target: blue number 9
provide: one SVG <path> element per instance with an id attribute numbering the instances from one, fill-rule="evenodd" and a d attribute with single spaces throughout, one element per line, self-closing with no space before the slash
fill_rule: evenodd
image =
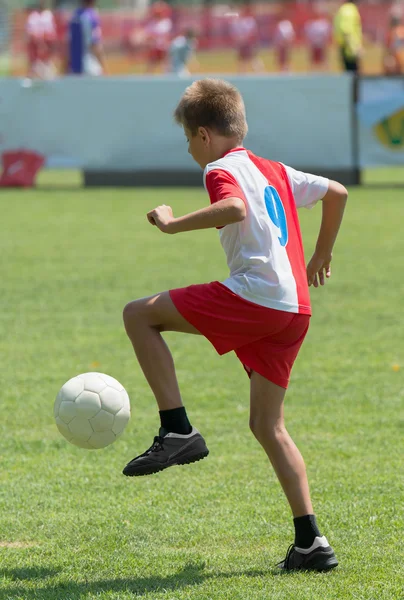
<path id="1" fill-rule="evenodd" d="M 278 238 L 281 246 L 286 246 L 288 239 L 288 230 L 286 216 L 284 207 L 280 197 L 276 189 L 272 186 L 266 186 L 264 193 L 264 199 L 267 211 L 270 218 L 274 225 L 279 228 L 281 234 Z"/>

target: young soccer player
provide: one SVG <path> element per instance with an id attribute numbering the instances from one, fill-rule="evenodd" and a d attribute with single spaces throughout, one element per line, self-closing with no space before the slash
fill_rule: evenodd
<path id="1" fill-rule="evenodd" d="M 196 34 L 191 28 L 185 31 L 184 35 L 179 35 L 172 40 L 169 49 L 169 72 L 182 77 L 190 75 L 190 72 L 188 68 L 188 64 L 193 56 L 197 45 Z"/>
<path id="2" fill-rule="evenodd" d="M 131 302 L 124 309 L 124 323 L 141 367 L 156 398 L 160 412 L 161 428 L 151 447 L 126 465 L 123 473 L 129 477 L 155 473 L 173 465 L 192 463 L 208 456 L 208 450 L 202 435 L 191 425 L 182 402 L 171 354 L 162 337 L 162 332 L 169 331 L 204 335 L 221 355 L 234 350 L 250 377 L 250 428 L 268 455 L 289 502 L 294 519 L 295 539 L 279 568 L 325 570 L 338 566 L 336 557 L 325 536 L 320 533 L 313 510 L 303 458 L 285 428 L 283 404 L 292 366 L 309 327 L 310 313 L 309 285 L 322 286 L 331 275 L 331 254 L 341 222 L 347 197 L 347 190 L 340 183 L 297 171 L 280 163 L 261 158 L 241 146 L 247 132 L 244 103 L 237 89 L 223 80 L 205 79 L 193 83 L 185 92 L 175 111 L 175 120 L 183 126 L 192 157 L 204 170 L 204 178 L 211 205 L 195 212 L 175 218 L 171 207 L 162 204 L 146 215 L 150 223 L 166 234 L 217 227 L 231 273 L 223 283 L 215 282 L 176 289 Z M 323 199 L 323 215 L 315 251 L 306 269 L 297 212 L 298 207 L 312 207 L 319 199 Z"/>

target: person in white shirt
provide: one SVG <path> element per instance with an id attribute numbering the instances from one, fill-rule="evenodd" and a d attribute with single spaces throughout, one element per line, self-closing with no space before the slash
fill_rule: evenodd
<path id="1" fill-rule="evenodd" d="M 274 45 L 278 64 L 280 71 L 286 72 L 289 71 L 290 67 L 291 52 L 296 35 L 292 22 L 287 19 L 282 19 L 277 24 L 274 36 Z"/>
<path id="2" fill-rule="evenodd" d="M 45 8 L 44 2 L 42 0 L 38 4 L 31 7 L 28 14 L 25 27 L 25 31 L 27 46 L 27 56 L 28 62 L 27 77 L 32 78 L 50 79 L 56 76 L 56 70 L 54 62 L 56 35 L 56 26 L 54 16 L 51 10 Z"/>
<path id="3" fill-rule="evenodd" d="M 158 403 L 161 427 L 150 449 L 128 462 L 123 471 L 126 476 L 137 476 L 155 473 L 174 465 L 196 462 L 208 456 L 209 452 L 203 437 L 190 423 L 180 394 L 173 359 L 161 333 L 169 331 L 205 336 L 220 355 L 234 351 L 250 378 L 250 428 L 271 462 L 291 508 L 295 530 L 295 541 L 278 567 L 284 570 L 330 570 L 339 564 L 326 537 L 320 533 L 313 510 L 304 460 L 284 425 L 284 400 L 292 367 L 308 330 L 311 312 L 309 286 L 322 286 L 331 275 L 332 250 L 342 220 L 348 192 L 340 183 L 298 171 L 280 163 L 257 156 L 242 146 L 248 127 L 242 98 L 238 90 L 228 82 L 215 79 L 195 81 L 186 89 L 174 113 L 175 121 L 181 125 L 188 143 L 188 151 L 204 172 L 205 185 L 211 205 L 175 218 L 172 208 L 163 204 L 147 212 L 148 222 L 162 232 L 170 235 L 210 228 L 217 228 L 230 272 L 227 279 L 173 289 L 128 303 L 123 310 L 124 324 L 140 365 Z M 315 252 L 306 267 L 297 208 L 314 206 L 320 200 L 323 206 L 323 215 Z"/>
<path id="4" fill-rule="evenodd" d="M 327 70 L 328 66 L 327 53 L 327 47 L 330 40 L 332 27 L 330 21 L 325 17 L 319 17 L 309 21 L 305 25 L 304 30 L 309 49 L 311 66 L 315 70 Z"/>
<path id="5" fill-rule="evenodd" d="M 237 53 L 238 73 L 244 73 L 250 70 L 257 72 L 264 72 L 264 65 L 262 59 L 258 56 L 259 46 L 259 31 L 257 22 L 251 8 L 248 4 L 241 10 L 240 14 L 236 14 L 231 18 L 230 25 L 230 32 L 232 43 L 235 48 Z"/>
<path id="6" fill-rule="evenodd" d="M 144 32 L 145 42 L 147 50 L 146 73 L 152 73 L 159 69 L 166 72 L 168 56 L 168 53 L 172 35 L 173 24 L 170 15 L 170 8 L 163 0 L 158 0 L 151 8 L 151 17 L 146 26 Z"/>

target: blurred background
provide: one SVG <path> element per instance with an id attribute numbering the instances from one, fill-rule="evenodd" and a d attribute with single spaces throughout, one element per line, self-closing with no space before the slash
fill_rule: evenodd
<path id="1" fill-rule="evenodd" d="M 339 54 L 335 18 L 341 2 L 330 0 L 318 2 L 309 0 L 283 1 L 268 0 L 246 4 L 222 2 L 218 0 L 188 0 L 151 3 L 147 0 L 98 0 L 94 6 L 99 12 L 99 26 L 101 31 L 106 74 L 165 73 L 169 68 L 170 47 L 176 38 L 189 35 L 190 47 L 194 52 L 185 62 L 190 73 L 216 73 L 293 71 L 302 73 L 317 70 L 336 72 L 343 69 Z M 33 56 L 32 39 L 45 43 L 56 74 L 65 73 L 68 52 L 69 24 L 78 5 L 64 0 L 44 1 L 0 0 L 0 74 L 18 76 L 29 74 L 29 66 Z M 363 74 L 381 74 L 387 72 L 403 72 L 401 67 L 389 64 L 389 55 L 394 54 L 391 41 L 392 29 L 404 41 L 404 33 L 400 29 L 403 3 L 384 0 L 364 0 L 358 3 L 363 33 L 361 68 Z M 44 14 L 43 22 L 39 25 L 37 17 L 40 13 Z"/>
<path id="2" fill-rule="evenodd" d="M 388 167 L 386 181 L 394 177 L 390 167 L 401 168 L 404 164 L 404 1 L 377 0 L 294 0 L 234 3 L 209 0 L 78 0 L 74 1 L 52 0 L 0 0 L 0 111 L 0 154 L 2 165 L 0 186 L 34 186 L 36 174 L 45 169 L 78 169 L 86 185 L 201 185 L 201 174 L 185 150 L 182 132 L 173 124 L 172 111 L 190 80 L 208 74 L 228 78 L 238 86 L 245 100 L 249 125 L 248 144 L 255 152 L 303 170 L 326 175 L 350 185 L 361 183 L 366 169 Z"/>

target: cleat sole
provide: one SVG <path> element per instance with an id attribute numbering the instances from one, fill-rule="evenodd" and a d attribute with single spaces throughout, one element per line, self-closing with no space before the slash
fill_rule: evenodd
<path id="1" fill-rule="evenodd" d="M 124 476 L 133 477 L 150 475 L 158 473 L 172 466 L 177 466 L 185 465 L 200 461 L 208 456 L 210 450 L 206 450 L 192 456 L 186 457 L 177 462 L 173 462 L 169 464 L 165 465 L 159 465 L 155 467 L 141 471 L 137 472 L 127 472 L 123 471 Z"/>

